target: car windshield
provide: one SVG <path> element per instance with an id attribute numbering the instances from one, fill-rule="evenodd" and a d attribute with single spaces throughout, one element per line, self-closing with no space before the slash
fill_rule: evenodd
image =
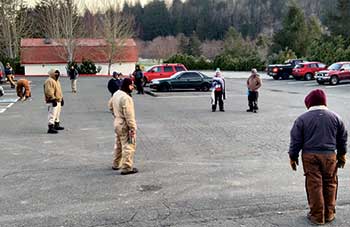
<path id="1" fill-rule="evenodd" d="M 336 63 L 332 64 L 332 65 L 328 67 L 328 70 L 339 70 L 342 66 L 342 64 Z"/>
<path id="2" fill-rule="evenodd" d="M 299 64 L 294 67 L 296 68 L 302 68 L 306 65 Z"/>
<path id="3" fill-rule="evenodd" d="M 176 73 L 169 78 L 173 79 L 175 78 L 179 75 L 183 73 L 182 72 L 178 72 Z"/>

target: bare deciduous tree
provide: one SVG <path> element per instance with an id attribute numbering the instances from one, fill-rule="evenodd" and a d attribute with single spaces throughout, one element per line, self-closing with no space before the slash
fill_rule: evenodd
<path id="1" fill-rule="evenodd" d="M 148 44 L 144 51 L 145 52 L 147 53 L 147 57 L 150 58 L 157 59 L 159 63 L 162 59 L 166 59 L 173 55 L 175 55 L 178 51 L 178 41 L 174 36 L 160 37 L 160 36 L 147 43 Z"/>
<path id="2" fill-rule="evenodd" d="M 46 34 L 47 38 L 52 38 L 62 46 L 64 50 L 63 52 L 57 51 L 60 57 L 68 62 L 72 62 L 74 59 L 75 51 L 78 44 L 78 38 L 81 38 L 83 35 L 83 29 L 81 25 L 81 20 L 78 14 L 78 3 L 73 0 L 42 0 L 42 4 L 44 8 L 38 16 L 40 17 L 41 25 Z"/>
<path id="3" fill-rule="evenodd" d="M 115 59 L 121 54 L 123 53 L 127 39 L 131 38 L 133 34 L 133 26 L 134 22 L 133 18 L 127 15 L 123 15 L 118 4 L 114 4 L 105 2 L 104 6 L 108 6 L 105 13 L 101 13 L 101 29 L 100 33 L 101 37 L 105 40 L 106 44 L 105 48 L 101 49 L 108 58 L 108 75 L 110 75 L 111 66 L 115 63 Z"/>
<path id="4" fill-rule="evenodd" d="M 209 59 L 213 60 L 216 56 L 222 53 L 223 53 L 224 49 L 224 45 L 223 41 L 217 40 L 206 40 L 203 44 L 202 42 L 201 49 L 202 55 Z"/>
<path id="5" fill-rule="evenodd" d="M 5 57 L 14 58 L 19 57 L 20 46 L 20 42 L 21 38 L 29 36 L 31 33 L 31 22 L 27 15 L 26 7 L 24 0 L 0 0 L 0 46 L 0 51 Z"/>

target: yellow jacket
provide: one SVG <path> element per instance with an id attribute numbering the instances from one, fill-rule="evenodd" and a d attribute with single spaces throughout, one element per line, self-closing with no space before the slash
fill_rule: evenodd
<path id="1" fill-rule="evenodd" d="M 108 105 L 110 110 L 112 111 L 115 118 L 114 121 L 114 127 L 116 132 L 119 133 L 126 133 L 130 130 L 132 130 L 136 132 L 137 127 L 136 123 L 134 105 L 133 99 L 125 92 L 121 90 L 117 90 L 109 101 Z"/>
<path id="2" fill-rule="evenodd" d="M 61 86 L 59 80 L 56 80 L 55 77 L 54 73 L 52 73 L 48 76 L 50 77 L 45 81 L 44 86 L 44 90 L 45 98 L 46 102 L 49 102 L 51 100 L 56 100 L 57 102 L 61 102 L 63 98 Z"/>

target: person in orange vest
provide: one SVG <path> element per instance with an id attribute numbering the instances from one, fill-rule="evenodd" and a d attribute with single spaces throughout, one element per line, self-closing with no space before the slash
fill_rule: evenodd
<path id="1" fill-rule="evenodd" d="M 17 96 L 22 100 L 20 101 L 24 101 L 27 100 L 30 96 L 31 98 L 31 94 L 30 81 L 29 81 L 26 79 L 19 79 L 17 82 L 16 90 L 17 92 Z"/>

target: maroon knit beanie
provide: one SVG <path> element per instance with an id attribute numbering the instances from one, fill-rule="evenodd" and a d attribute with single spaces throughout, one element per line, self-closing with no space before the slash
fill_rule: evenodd
<path id="1" fill-rule="evenodd" d="M 133 91 L 131 89 L 130 91 L 129 85 L 133 84 L 133 81 L 129 78 L 124 78 L 121 85 L 121 90 L 129 94 Z"/>
<path id="2" fill-rule="evenodd" d="M 327 106 L 327 104 L 326 95 L 324 91 L 320 89 L 316 89 L 312 91 L 306 96 L 304 101 L 305 105 L 307 108 L 308 109 L 313 106 L 315 106 L 322 105 Z"/>

